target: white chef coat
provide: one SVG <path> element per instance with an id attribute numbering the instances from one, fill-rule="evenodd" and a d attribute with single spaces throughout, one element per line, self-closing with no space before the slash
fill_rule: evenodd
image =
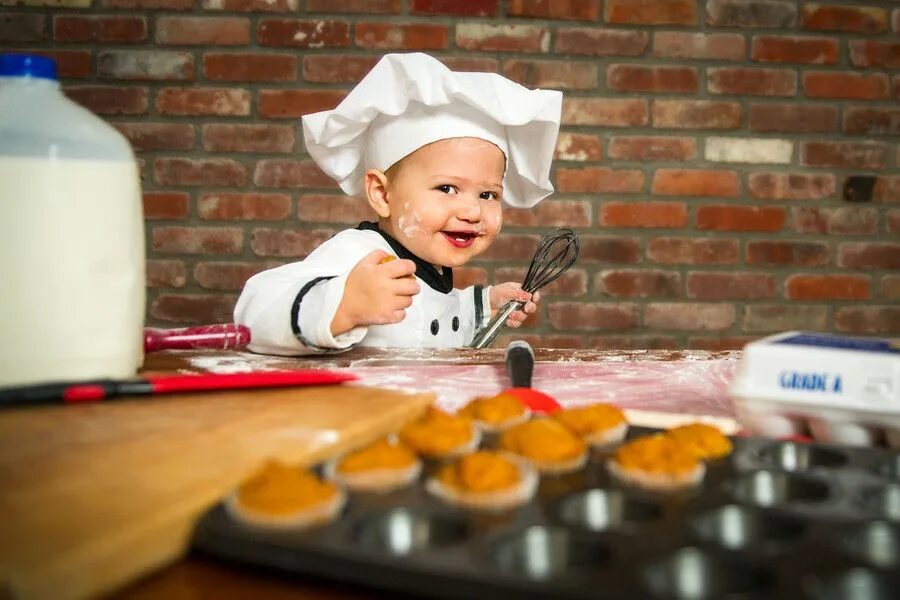
<path id="1" fill-rule="evenodd" d="M 441 272 L 411 253 L 392 237 L 379 229 L 375 223 L 363 222 L 358 228 L 342 231 L 318 247 L 304 260 L 259 273 L 248 280 L 237 302 L 234 313 L 235 322 L 249 327 L 251 332 L 250 351 L 269 354 L 294 355 L 340 352 L 356 345 L 390 347 L 465 347 L 472 341 L 476 332 L 491 320 L 487 289 L 477 285 L 461 290 L 452 288 L 452 270 L 445 266 Z M 379 249 L 398 257 L 413 260 L 420 288 L 402 322 L 384 325 L 360 326 L 337 336 L 331 335 L 330 326 L 342 297 L 349 272 L 366 254 Z"/>

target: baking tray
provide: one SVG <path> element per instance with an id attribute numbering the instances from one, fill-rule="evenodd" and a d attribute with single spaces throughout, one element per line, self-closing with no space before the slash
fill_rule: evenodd
<path id="1" fill-rule="evenodd" d="M 329 579 L 379 590 L 442 598 L 807 598 L 863 600 L 900 597 L 900 453 L 877 449 L 865 449 L 737 437 L 732 456 L 710 464 L 702 486 L 676 495 L 644 492 L 621 485 L 608 476 L 603 452 L 594 451 L 585 469 L 573 474 L 542 477 L 537 496 L 524 507 L 497 513 L 476 513 L 450 507 L 424 492 L 423 480 L 436 465 L 428 465 L 418 484 L 383 495 L 351 493 L 340 520 L 300 532 L 268 532 L 250 528 L 230 518 L 219 504 L 198 523 L 193 545 L 200 552 L 233 561 L 320 579 Z M 628 437 L 653 432 L 633 428 Z"/>

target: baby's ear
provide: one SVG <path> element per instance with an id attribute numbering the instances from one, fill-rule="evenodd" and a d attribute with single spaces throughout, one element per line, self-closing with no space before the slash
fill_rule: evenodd
<path id="1" fill-rule="evenodd" d="M 388 198 L 388 180 L 386 175 L 381 171 L 374 169 L 368 169 L 364 176 L 364 187 L 367 199 L 370 206 L 379 217 L 386 218 L 390 216 L 390 206 Z"/>

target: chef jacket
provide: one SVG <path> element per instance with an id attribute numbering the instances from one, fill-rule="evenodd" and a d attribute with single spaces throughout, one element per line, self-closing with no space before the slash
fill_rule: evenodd
<path id="1" fill-rule="evenodd" d="M 248 280 L 237 302 L 234 313 L 235 322 L 249 327 L 251 332 L 250 350 L 268 354 L 293 355 L 340 352 L 356 345 L 390 347 L 465 347 L 472 341 L 477 331 L 491 319 L 487 288 L 477 285 L 460 290 L 453 288 L 452 269 L 444 266 L 441 271 L 414 255 L 395 239 L 372 222 L 363 222 L 357 228 L 342 231 L 318 247 L 304 260 L 261 272 Z M 364 256 L 375 250 L 382 250 L 397 257 L 414 261 L 421 291 L 414 296 L 403 320 L 394 324 L 359 326 L 337 336 L 331 334 L 330 327 L 343 294 L 348 274 Z"/>

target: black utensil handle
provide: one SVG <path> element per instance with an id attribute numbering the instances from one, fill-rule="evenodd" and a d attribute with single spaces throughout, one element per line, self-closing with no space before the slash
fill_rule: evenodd
<path id="1" fill-rule="evenodd" d="M 530 388 L 532 384 L 532 377 L 534 365 L 534 354 L 532 349 L 528 343 L 524 341 L 513 341 L 508 345 L 506 353 L 506 364 L 512 387 L 519 387 Z"/>

